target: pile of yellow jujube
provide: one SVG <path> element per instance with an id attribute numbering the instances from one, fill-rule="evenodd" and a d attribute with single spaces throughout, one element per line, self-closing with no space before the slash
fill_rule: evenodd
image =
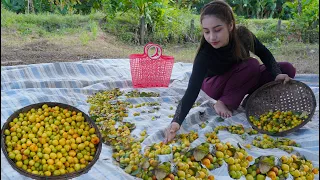
<path id="1" fill-rule="evenodd" d="M 273 133 L 286 131 L 291 129 L 299 125 L 305 120 L 308 118 L 308 115 L 298 114 L 300 113 L 289 111 L 282 111 L 276 110 L 278 111 L 270 111 L 265 113 L 261 115 L 257 118 L 253 116 L 250 116 L 249 119 L 257 128 Z"/>
<path id="2" fill-rule="evenodd" d="M 95 133 L 95 128 L 91 127 L 84 117 L 81 112 L 71 111 L 67 109 L 56 106 L 54 107 L 49 107 L 46 103 L 40 108 L 36 109 L 34 108 L 27 112 L 21 113 L 9 123 L 8 129 L 4 130 L 6 148 L 9 158 L 14 162 L 17 167 L 35 175 L 50 176 L 61 175 L 74 172 L 85 168 L 94 158 L 96 151 L 96 144 L 98 144 L 100 140 Z"/>

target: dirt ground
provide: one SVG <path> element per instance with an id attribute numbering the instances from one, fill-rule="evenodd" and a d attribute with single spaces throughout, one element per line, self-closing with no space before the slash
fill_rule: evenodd
<path id="1" fill-rule="evenodd" d="M 85 45 L 81 40 L 80 35 L 75 34 L 60 36 L 48 37 L 26 36 L 22 36 L 12 32 L 1 29 L 1 66 L 8 66 L 28 64 L 41 63 L 64 62 L 70 62 L 84 60 L 106 58 L 128 58 L 129 55 L 133 53 L 142 53 L 143 46 L 134 46 L 126 44 L 117 40 L 116 37 L 100 32 L 96 39 L 88 41 Z M 319 47 L 315 48 L 315 45 L 311 49 L 307 46 L 303 49 L 297 48 L 298 50 L 287 49 L 288 51 L 284 50 L 285 54 L 273 54 L 277 60 L 284 60 L 288 59 L 296 68 L 298 73 L 319 73 Z M 192 62 L 195 54 L 196 45 L 189 46 L 173 46 L 164 48 L 165 54 L 175 56 L 175 62 Z"/>
<path id="2" fill-rule="evenodd" d="M 108 58 L 127 58 L 125 56 L 127 52 L 135 51 L 130 47 L 116 41 L 115 37 L 108 37 L 102 34 L 94 40 L 90 41 L 85 45 L 82 44 L 78 35 L 74 35 L 50 38 L 34 37 L 23 37 L 6 32 L 1 31 L 1 66 L 7 66 L 25 64 L 43 63 L 60 62 L 68 62 L 91 59 Z"/>

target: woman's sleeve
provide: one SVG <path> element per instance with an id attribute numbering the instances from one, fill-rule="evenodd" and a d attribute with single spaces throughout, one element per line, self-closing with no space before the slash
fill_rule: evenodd
<path id="1" fill-rule="evenodd" d="M 172 122 L 177 122 L 180 126 L 192 107 L 200 91 L 202 84 L 207 72 L 207 62 L 208 55 L 207 55 L 203 53 L 198 53 L 198 55 L 196 56 L 191 75 L 188 86 L 184 95 L 179 103 L 174 116 Z"/>
<path id="2" fill-rule="evenodd" d="M 254 53 L 259 57 L 266 67 L 269 72 L 271 73 L 274 78 L 275 80 L 275 78 L 278 74 L 282 74 L 282 73 L 279 66 L 271 52 L 257 39 L 255 35 L 253 35 L 254 41 Z"/>

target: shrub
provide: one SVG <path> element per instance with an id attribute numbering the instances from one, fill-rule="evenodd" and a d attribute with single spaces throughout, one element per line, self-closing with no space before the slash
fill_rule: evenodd
<path id="1" fill-rule="evenodd" d="M 62 33 L 67 32 L 71 29 L 75 29 L 80 28 L 87 27 L 87 25 L 91 26 L 90 29 L 93 33 L 97 30 L 97 21 L 100 21 L 104 16 L 103 14 L 98 12 L 94 14 L 86 15 L 64 15 L 48 13 L 38 14 L 16 14 L 5 9 L 1 7 L 1 27 L 12 29 L 17 29 L 19 33 L 24 34 L 37 33 L 41 33 L 41 35 L 45 35 L 44 30 L 45 32 Z"/>

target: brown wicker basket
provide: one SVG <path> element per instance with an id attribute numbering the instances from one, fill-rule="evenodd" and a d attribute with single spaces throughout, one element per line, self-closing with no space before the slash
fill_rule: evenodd
<path id="1" fill-rule="evenodd" d="M 72 106 L 65 104 L 53 102 L 43 102 L 41 103 L 33 104 L 22 108 L 16 111 L 8 118 L 6 123 L 3 126 L 1 130 L 1 147 L 4 154 L 10 164 L 16 171 L 25 176 L 29 177 L 33 179 L 44 179 L 48 180 L 53 179 L 51 180 L 69 179 L 77 177 L 88 172 L 91 168 L 96 162 L 99 158 L 101 152 L 102 146 L 101 135 L 97 127 L 87 114 L 76 108 Z M 15 118 L 19 116 L 19 113 L 27 112 L 33 108 L 38 108 L 42 107 L 43 104 L 47 104 L 49 107 L 58 106 L 72 111 L 81 112 L 90 126 L 95 128 L 95 132 L 98 137 L 99 137 L 100 141 L 96 146 L 97 149 L 94 157 L 92 161 L 83 169 L 74 172 L 56 176 L 46 176 L 36 175 L 28 172 L 16 166 L 14 162 L 9 157 L 6 149 L 7 149 L 5 142 L 5 136 L 4 132 L 8 127 L 10 122 Z"/>
<path id="2" fill-rule="evenodd" d="M 283 81 L 273 81 L 266 84 L 261 87 L 254 92 L 250 95 L 245 108 L 247 118 L 252 127 L 261 133 L 270 135 L 275 136 L 283 136 L 296 130 L 302 127 L 310 121 L 315 111 L 316 105 L 316 101 L 315 96 L 313 92 L 310 87 L 303 83 L 295 80 L 291 80 L 287 83 L 283 85 Z M 276 111 L 276 110 L 285 111 L 290 111 L 301 112 L 306 111 L 308 114 L 308 118 L 299 125 L 291 129 L 284 131 L 276 133 L 271 133 L 258 128 L 249 120 L 249 116 L 259 116 L 264 113 L 265 113 L 271 110 Z"/>

